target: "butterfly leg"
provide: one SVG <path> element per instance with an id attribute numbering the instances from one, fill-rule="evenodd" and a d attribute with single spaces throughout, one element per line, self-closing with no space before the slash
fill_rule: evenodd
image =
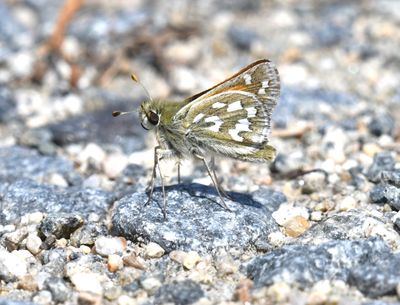
<path id="1" fill-rule="evenodd" d="M 222 187 L 219 180 L 218 179 L 216 174 L 215 165 L 215 159 L 213 156 L 211 159 L 211 166 L 212 172 L 214 176 L 217 186 L 221 194 L 225 197 L 229 199 L 232 199 L 225 191 Z"/>
<path id="2" fill-rule="evenodd" d="M 196 157 L 203 161 L 208 173 L 219 196 L 221 201 L 220 205 L 227 210 L 230 210 L 226 204 L 222 196 L 218 185 L 218 181 L 216 179 L 212 174 L 212 169 L 211 171 L 210 167 L 204 157 L 200 155 L 196 154 L 195 155 Z"/>
<path id="3" fill-rule="evenodd" d="M 159 161 L 158 154 L 159 146 L 156 146 L 154 150 L 154 161 L 153 166 L 151 179 L 149 184 L 146 190 L 146 192 L 149 192 L 148 199 L 145 204 L 145 206 L 149 204 L 151 200 L 153 195 L 155 182 L 157 165 L 158 165 Z"/>
<path id="4" fill-rule="evenodd" d="M 165 187 L 164 178 L 162 174 L 159 162 L 157 162 L 157 167 L 159 172 L 161 184 L 163 196 L 163 207 L 162 207 L 164 219 L 166 219 L 166 196 Z"/>
<path id="5" fill-rule="evenodd" d="M 177 168 L 178 180 L 178 184 L 181 184 L 181 180 L 180 165 L 181 165 L 179 160 L 177 163 Z"/>

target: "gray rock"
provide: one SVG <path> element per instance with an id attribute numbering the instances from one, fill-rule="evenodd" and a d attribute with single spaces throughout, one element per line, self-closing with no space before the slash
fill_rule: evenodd
<path id="1" fill-rule="evenodd" d="M 367 262 L 363 262 L 352 269 L 349 275 L 348 282 L 349 284 L 357 287 L 363 293 L 371 297 L 377 297 L 389 294 L 396 294 L 396 288 L 400 280 L 400 254 L 395 254 L 384 252 L 378 255 L 376 254 L 371 254 L 376 256 L 371 259 L 367 257 Z"/>
<path id="2" fill-rule="evenodd" d="M 22 133 L 18 139 L 19 144 L 33 148 L 37 148 L 39 152 L 45 155 L 52 155 L 56 153 L 56 145 L 52 141 L 52 136 L 51 132 L 47 129 L 43 128 L 38 128 L 36 129 L 29 129 Z"/>
<path id="3" fill-rule="evenodd" d="M 0 180 L 13 181 L 23 178 L 38 179 L 49 176 L 53 173 L 57 173 L 65 177 L 67 181 L 72 181 L 76 182 L 80 179 L 74 169 L 73 164 L 68 160 L 54 156 L 47 156 L 39 155 L 37 151 L 30 149 L 17 146 L 12 146 L 10 147 L 0 147 Z"/>
<path id="4" fill-rule="evenodd" d="M 97 237 L 100 236 L 104 236 L 108 234 L 107 226 L 96 223 L 87 223 L 82 226 L 72 233 L 70 240 L 72 245 L 76 247 L 78 247 L 81 245 L 88 245 L 90 246 L 94 244 Z"/>
<path id="5" fill-rule="evenodd" d="M 63 279 L 58 277 L 50 277 L 45 281 L 45 285 L 46 289 L 50 291 L 52 295 L 52 299 L 56 302 L 61 303 L 66 301 L 71 298 L 70 297 L 72 293 L 71 289 Z"/>
<path id="6" fill-rule="evenodd" d="M 30 302 L 28 301 L 18 301 L 5 298 L 0 298 L 0 305 L 38 305 L 40 304 Z"/>
<path id="7" fill-rule="evenodd" d="M 9 184 L 7 188 L 1 193 L 0 202 L 1 209 L 0 212 L 0 224 L 8 224 L 16 221 L 23 215 L 34 212 L 41 212 L 49 214 L 56 213 L 78 213 L 85 217 L 92 213 L 98 214 L 100 216 L 105 215 L 114 199 L 113 194 L 99 190 L 75 188 L 61 189 L 57 187 L 41 184 L 28 179 L 24 179 Z"/>
<path id="8" fill-rule="evenodd" d="M 305 194 L 310 194 L 314 192 L 318 192 L 323 190 L 326 186 L 327 182 L 327 174 L 326 174 L 322 171 L 315 171 L 307 174 L 303 176 L 304 185 L 302 187 L 302 193 Z"/>
<path id="9" fill-rule="evenodd" d="M 400 188 L 400 169 L 396 169 L 398 170 L 389 171 L 385 171 L 381 172 L 381 176 L 382 182 L 395 186 Z"/>
<path id="10" fill-rule="evenodd" d="M 113 234 L 132 240 L 142 239 L 155 242 L 169 252 L 176 249 L 187 250 L 194 250 L 204 253 L 214 250 L 219 247 L 235 247 L 243 251 L 248 248 L 257 247 L 266 243 L 268 234 L 279 229 L 271 216 L 271 212 L 266 206 L 276 206 L 287 200 L 282 194 L 271 191 L 257 193 L 255 198 L 263 200 L 257 201 L 250 196 L 236 193 L 230 193 L 234 201 L 225 200 L 231 211 L 226 210 L 219 205 L 219 198 L 212 187 L 195 184 L 188 185 L 172 186 L 167 188 L 167 218 L 163 219 L 163 214 L 160 208 L 162 204 L 162 195 L 159 189 L 155 191 L 153 201 L 147 206 L 143 206 L 147 199 L 147 195 L 143 193 L 136 193 L 125 197 L 116 202 L 112 216 L 112 230 Z"/>
<path id="11" fill-rule="evenodd" d="M 64 238 L 68 239 L 73 232 L 81 226 L 83 225 L 84 221 L 80 215 L 72 213 L 73 214 L 60 213 L 49 215 L 42 220 L 39 226 L 39 232 L 42 237 L 46 238 L 50 236 L 50 235 L 54 235 L 57 239 Z"/>
<path id="12" fill-rule="evenodd" d="M 67 254 L 65 250 L 60 248 L 56 248 L 56 249 L 45 250 L 42 256 L 43 271 L 47 273 L 51 274 L 56 277 L 58 277 L 63 273 L 65 264 L 67 263 Z"/>
<path id="13" fill-rule="evenodd" d="M 141 188 L 144 190 L 145 186 L 140 184 L 139 181 L 141 177 L 146 177 L 147 173 L 146 169 L 140 165 L 134 164 L 129 164 L 117 178 L 115 182 L 114 192 L 116 193 L 116 197 L 119 198 L 123 197 L 125 195 L 130 194 L 137 191 Z"/>
<path id="14" fill-rule="evenodd" d="M 275 159 L 271 164 L 270 167 L 272 172 L 276 174 L 283 175 L 281 176 L 294 175 L 292 174 L 298 172 L 303 168 L 304 164 L 305 158 L 299 154 L 295 155 L 292 154 L 290 155 L 283 153 L 279 153 Z"/>
<path id="15" fill-rule="evenodd" d="M 155 294 L 154 300 L 154 304 L 161 304 L 172 303 L 178 305 L 186 305 L 194 303 L 198 300 L 204 296 L 204 292 L 201 288 L 199 284 L 191 280 L 185 280 L 183 281 L 177 282 L 170 284 L 164 285 L 157 290 Z"/>
<path id="16" fill-rule="evenodd" d="M 287 201 L 287 200 L 286 196 L 282 193 L 269 188 L 268 188 L 263 187 L 256 191 L 251 194 L 252 198 L 255 202 L 259 203 L 266 209 L 271 213 L 277 210 L 281 204 Z"/>
<path id="17" fill-rule="evenodd" d="M 389 204 L 392 208 L 396 210 L 400 210 L 400 188 L 389 184 L 379 184 L 375 186 L 374 187 L 370 193 L 370 199 L 372 203 L 385 204 L 385 203 Z"/>
<path id="18" fill-rule="evenodd" d="M 345 241 L 333 241 L 319 245 L 289 245 L 273 251 L 265 255 L 254 258 L 245 266 L 247 274 L 255 283 L 255 287 L 267 286 L 280 281 L 292 284 L 296 283 L 302 287 L 309 287 L 318 281 L 326 279 L 333 280 L 342 280 L 351 285 L 356 287 L 365 294 L 373 297 L 396 293 L 396 287 L 400 280 L 400 255 L 392 253 L 389 247 L 381 239 L 371 239 L 369 240 Z"/>
<path id="19" fill-rule="evenodd" d="M 388 114 L 385 114 L 374 117 L 372 120 L 368 125 L 369 132 L 373 135 L 378 136 L 378 137 L 385 134 L 388 135 L 393 135 L 395 127 L 395 122 L 393 118 Z"/>
<path id="20" fill-rule="evenodd" d="M 57 145 L 64 146 L 73 143 L 96 143 L 101 146 L 108 145 L 116 145 L 121 146 L 125 153 L 131 153 L 145 148 L 144 137 L 144 130 L 141 126 L 136 115 L 114 118 L 111 115 L 114 108 L 109 108 L 93 112 L 67 119 L 65 121 L 47 126 L 51 131 L 53 136 L 53 140 Z"/>
<path id="21" fill-rule="evenodd" d="M 381 173 L 384 171 L 390 171 L 394 169 L 395 165 L 395 160 L 390 152 L 380 152 L 382 153 L 377 153 L 374 157 L 372 165 L 368 168 L 366 175 L 368 179 L 372 182 L 376 183 L 381 181 Z"/>
<path id="22" fill-rule="evenodd" d="M 293 243 L 307 245 L 314 244 L 320 244 L 334 240 L 358 240 L 370 237 L 381 236 L 387 244 L 389 244 L 396 248 L 400 245 L 400 237 L 396 231 L 390 224 L 392 215 L 387 214 L 382 216 L 375 216 L 363 209 L 354 209 L 349 211 L 336 214 L 321 221 L 315 224 L 300 237 L 293 241 Z"/>
<path id="23" fill-rule="evenodd" d="M 12 119 L 15 118 L 15 108 L 16 104 L 14 96 L 11 90 L 8 88 L 2 85 L 0 85 L 0 122 L 7 122 Z"/>

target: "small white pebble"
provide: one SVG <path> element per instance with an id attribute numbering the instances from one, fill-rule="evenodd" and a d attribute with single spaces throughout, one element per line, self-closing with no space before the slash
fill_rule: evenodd
<path id="1" fill-rule="evenodd" d="M 81 245 L 79 248 L 81 252 L 85 254 L 89 254 L 91 252 L 91 248 L 85 245 Z"/>
<path id="2" fill-rule="evenodd" d="M 186 255 L 186 252 L 179 250 L 173 250 L 175 251 L 171 251 L 169 254 L 170 259 L 178 263 L 183 264 L 184 259 Z"/>
<path id="3" fill-rule="evenodd" d="M 162 284 L 158 278 L 153 277 L 149 277 L 141 281 L 141 285 L 145 290 L 149 292 L 153 292 L 162 285 Z"/>
<path id="4" fill-rule="evenodd" d="M 119 305 L 135 305 L 137 304 L 136 300 L 126 295 L 122 295 L 118 298 L 117 303 Z"/>
<path id="5" fill-rule="evenodd" d="M 125 156 L 121 154 L 112 154 L 114 155 L 107 156 L 103 162 L 103 168 L 105 173 L 109 178 L 113 179 L 119 176 L 128 164 L 128 158 Z"/>
<path id="6" fill-rule="evenodd" d="M 53 173 L 50 177 L 48 182 L 53 185 L 59 186 L 62 187 L 68 187 L 68 183 L 63 176 L 57 173 Z"/>
<path id="7" fill-rule="evenodd" d="M 152 242 L 151 242 L 147 244 L 145 248 L 145 256 L 149 258 L 159 258 L 163 256 L 165 252 L 165 251 L 161 246 L 156 243 Z"/>
<path id="8" fill-rule="evenodd" d="M 4 278 L 8 277 L 11 278 L 15 277 L 17 278 L 21 278 L 27 274 L 28 272 L 28 267 L 25 259 L 19 255 L 19 251 L 14 251 L 10 254 L 9 252 L 4 250 L 0 250 L 0 269 L 1 267 L 0 275 L 1 273 Z"/>
<path id="9" fill-rule="evenodd" d="M 353 198 L 355 197 L 350 196 L 346 196 L 339 202 L 338 207 L 340 211 L 347 211 L 356 208 L 357 204 L 357 201 Z"/>
<path id="10" fill-rule="evenodd" d="M 78 157 L 78 159 L 81 163 L 85 163 L 89 161 L 89 160 L 93 160 L 99 164 L 105 159 L 106 155 L 104 151 L 101 147 L 94 143 L 89 143 L 80 153 Z"/>
<path id="11" fill-rule="evenodd" d="M 313 211 L 311 214 L 310 219 L 313 221 L 318 221 L 322 220 L 322 212 L 320 211 Z"/>
<path id="12" fill-rule="evenodd" d="M 41 250 L 40 247 L 42 243 L 42 240 L 36 235 L 38 234 L 30 233 L 26 239 L 26 248 L 34 255 L 38 254 Z"/>
<path id="13" fill-rule="evenodd" d="M 273 232 L 268 235 L 268 240 L 272 246 L 279 247 L 283 245 L 284 245 L 287 240 L 287 238 L 282 232 L 278 231 L 274 232 Z"/>
<path id="14" fill-rule="evenodd" d="M 23 225 L 36 224 L 40 223 L 43 219 L 44 218 L 44 214 L 40 212 L 35 212 L 33 213 L 27 214 L 22 216 L 20 224 Z"/>
<path id="15" fill-rule="evenodd" d="M 196 265 L 197 263 L 201 261 L 201 258 L 199 254 L 195 251 L 189 251 L 184 258 L 183 263 L 184 267 L 190 270 L 191 269 L 193 269 Z"/>
<path id="16" fill-rule="evenodd" d="M 103 290 L 100 280 L 99 275 L 92 273 L 85 272 L 85 273 L 81 272 L 83 273 L 79 273 L 73 274 L 70 278 L 71 282 L 73 283 L 78 291 L 87 292 L 89 292 L 95 294 L 102 294 Z"/>
<path id="17" fill-rule="evenodd" d="M 281 204 L 279 208 L 279 209 L 272 213 L 272 216 L 279 225 L 282 226 L 289 220 L 293 218 L 293 217 L 300 216 L 307 220 L 308 218 L 309 220 L 309 213 L 306 207 L 294 207 L 290 204 Z"/>
<path id="18" fill-rule="evenodd" d="M 95 242 L 95 247 L 96 253 L 97 253 L 103 256 L 108 256 L 114 254 L 122 254 L 122 253 L 126 247 L 126 242 L 124 239 L 117 237 L 112 237 L 100 236 Z"/>

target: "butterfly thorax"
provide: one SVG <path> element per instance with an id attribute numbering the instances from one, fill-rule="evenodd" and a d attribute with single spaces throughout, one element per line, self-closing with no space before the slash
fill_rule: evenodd
<path id="1" fill-rule="evenodd" d="M 157 99 L 159 100 L 151 100 L 143 102 L 139 111 L 143 127 L 147 130 L 155 129 L 157 140 L 162 149 L 170 151 L 170 157 L 182 158 L 188 156 L 194 151 L 194 147 L 189 142 L 185 141 L 185 129 L 180 120 L 175 120 L 174 115 L 187 103 L 184 101 L 167 101 Z"/>

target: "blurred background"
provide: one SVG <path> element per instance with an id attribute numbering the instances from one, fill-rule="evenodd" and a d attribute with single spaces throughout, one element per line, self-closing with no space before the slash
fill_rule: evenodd
<path id="1" fill-rule="evenodd" d="M 112 110 L 136 110 L 140 102 L 146 98 L 142 89 L 130 80 L 130 73 L 135 72 L 153 97 L 176 99 L 187 97 L 207 88 L 231 75 L 255 60 L 267 57 L 275 62 L 281 75 L 282 89 L 281 99 L 274 115 L 275 132 L 272 140 L 282 153 L 290 148 L 307 150 L 311 144 L 325 145 L 326 151 L 318 152 L 321 159 L 331 156 L 344 159 L 345 153 L 332 150 L 332 142 L 341 141 L 344 132 L 327 133 L 331 124 L 342 130 L 358 133 L 357 141 L 363 144 L 373 138 L 379 145 L 398 150 L 400 109 L 400 1 L 290 0 L 278 1 L 244 0 L 166 1 L 124 0 L 114 1 L 92 0 L 5 0 L 0 3 L 0 145 L 8 146 L 17 144 L 34 148 L 42 154 L 64 154 L 78 165 L 90 157 L 101 158 L 110 153 L 116 153 L 119 157 L 110 162 L 109 168 L 116 168 L 109 176 L 117 176 L 129 161 L 148 153 L 153 144 L 139 123 L 136 114 L 115 119 L 111 117 Z M 86 165 L 82 172 L 90 171 L 90 165 Z M 370 155 L 379 148 L 372 146 Z M 143 160 L 153 161 L 146 155 Z"/>

